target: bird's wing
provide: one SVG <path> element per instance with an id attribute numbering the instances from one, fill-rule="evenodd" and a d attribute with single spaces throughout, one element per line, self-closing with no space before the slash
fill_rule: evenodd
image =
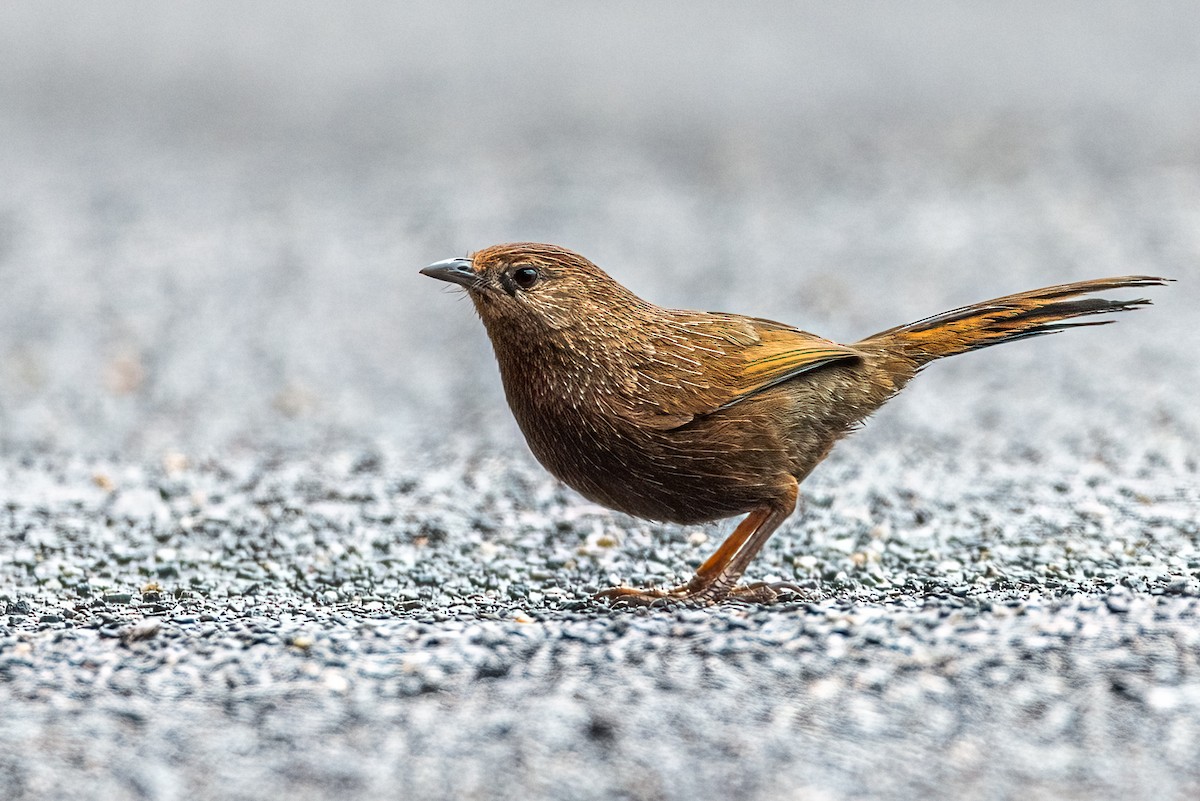
<path id="1" fill-rule="evenodd" d="M 677 313 L 668 327 L 651 338 L 634 368 L 624 394 L 627 402 L 621 414 L 639 424 L 665 430 L 682 426 L 698 416 L 725 409 L 757 393 L 801 374 L 834 362 L 859 358 L 860 351 L 782 324 L 756 318 L 719 314 Z"/>

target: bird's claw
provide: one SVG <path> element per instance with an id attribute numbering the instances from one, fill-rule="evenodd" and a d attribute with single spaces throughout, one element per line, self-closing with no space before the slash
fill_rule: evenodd
<path id="1" fill-rule="evenodd" d="M 757 604 L 761 605 L 775 603 L 785 596 L 792 595 L 802 598 L 810 597 L 810 591 L 794 583 L 785 581 L 778 582 L 757 582 L 732 588 L 726 597 L 726 600 L 749 604 Z"/>
<path id="2" fill-rule="evenodd" d="M 705 599 L 688 592 L 688 587 L 684 585 L 679 587 L 664 589 L 651 588 L 641 589 L 630 587 L 612 587 L 596 593 L 592 599 L 607 601 L 612 608 L 644 608 L 680 606 L 706 606 L 716 602 L 711 599 Z"/>
<path id="3" fill-rule="evenodd" d="M 614 587 L 597 592 L 592 599 L 599 601 L 607 601 L 612 608 L 662 608 L 678 606 L 689 607 L 707 607 L 726 600 L 746 604 L 768 604 L 776 602 L 785 594 L 792 594 L 803 597 L 807 596 L 807 591 L 793 582 L 761 582 L 731 587 L 722 587 L 716 582 L 707 586 L 687 584 L 667 589 L 652 588 Z"/>

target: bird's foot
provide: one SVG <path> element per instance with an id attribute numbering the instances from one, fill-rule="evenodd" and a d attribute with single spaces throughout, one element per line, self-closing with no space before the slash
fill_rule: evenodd
<path id="1" fill-rule="evenodd" d="M 694 582 L 666 589 L 652 588 L 614 587 L 600 591 L 592 597 L 596 600 L 606 600 L 613 608 L 630 607 L 706 607 L 726 600 L 748 604 L 771 604 L 784 596 L 792 594 L 803 596 L 807 594 L 803 588 L 789 582 L 759 582 L 731 587 L 715 582 L 704 584 Z"/>
<path id="2" fill-rule="evenodd" d="M 658 588 L 613 587 L 598 592 L 593 596 L 593 600 L 606 600 L 613 608 L 639 607 L 708 606 L 720 600 L 694 591 L 688 584 L 664 589 Z"/>
<path id="3" fill-rule="evenodd" d="M 789 600 L 793 597 L 800 599 L 809 598 L 811 592 L 794 583 L 783 581 L 777 582 L 757 582 L 733 587 L 729 592 L 725 600 L 749 604 L 771 604 L 781 600 Z"/>

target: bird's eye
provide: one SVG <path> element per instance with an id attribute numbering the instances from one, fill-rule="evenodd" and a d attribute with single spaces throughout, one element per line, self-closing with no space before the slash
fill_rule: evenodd
<path id="1" fill-rule="evenodd" d="M 539 278 L 538 270 L 532 267 L 522 267 L 513 271 L 512 278 L 516 285 L 522 289 L 527 290 L 533 287 L 537 282 Z"/>

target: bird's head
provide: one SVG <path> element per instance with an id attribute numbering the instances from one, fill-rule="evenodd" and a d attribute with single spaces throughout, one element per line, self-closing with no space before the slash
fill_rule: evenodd
<path id="1" fill-rule="evenodd" d="M 559 331 L 592 325 L 599 319 L 620 320 L 622 313 L 647 305 L 581 255 L 555 245 L 532 243 L 498 244 L 477 252 L 472 257 L 444 260 L 421 270 L 422 274 L 465 287 L 492 338 L 509 333 L 533 333 L 546 330 Z"/>

